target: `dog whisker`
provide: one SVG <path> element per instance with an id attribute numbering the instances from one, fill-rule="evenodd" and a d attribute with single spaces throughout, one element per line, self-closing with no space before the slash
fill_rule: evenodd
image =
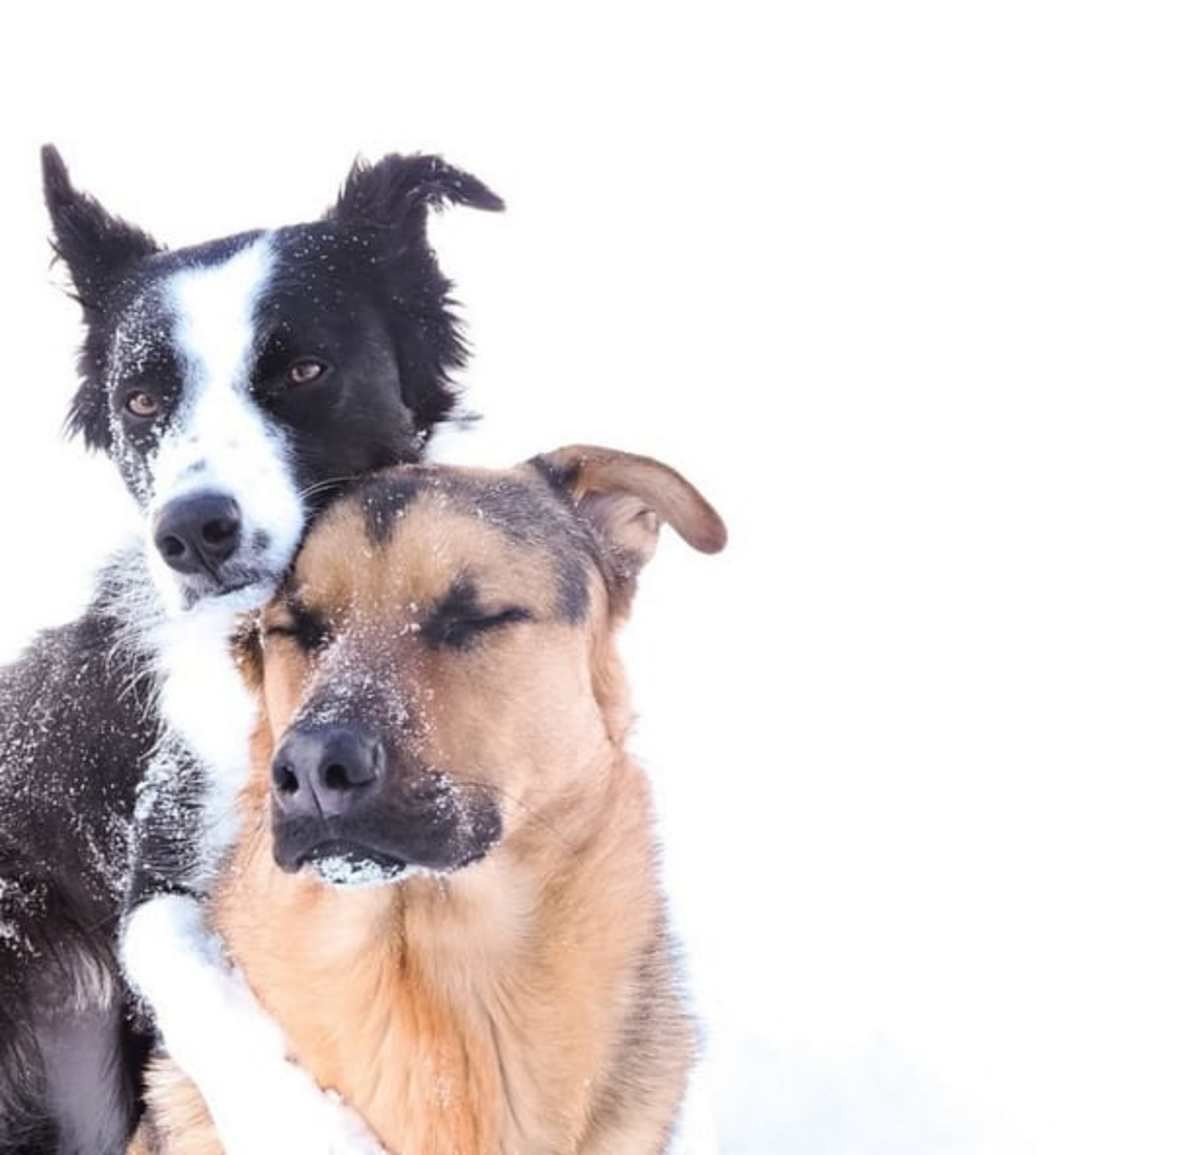
<path id="1" fill-rule="evenodd" d="M 343 476 L 324 479 L 300 490 L 298 496 L 302 501 L 314 496 L 330 491 L 356 480 L 359 475 L 345 475 Z"/>

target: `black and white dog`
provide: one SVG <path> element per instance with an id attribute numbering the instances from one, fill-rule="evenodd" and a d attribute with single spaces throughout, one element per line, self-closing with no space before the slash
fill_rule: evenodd
<path id="1" fill-rule="evenodd" d="M 216 1098 L 246 1072 L 206 1069 L 206 1056 L 188 1051 L 206 1015 L 240 1015 L 263 1048 L 247 1043 L 246 1063 L 283 1050 L 269 1023 L 253 1019 L 250 995 L 225 980 L 205 985 L 204 964 L 221 969 L 192 900 L 177 893 L 181 883 L 196 889 L 231 834 L 233 798 L 244 776 L 252 716 L 227 644 L 242 615 L 264 603 L 289 565 L 308 518 L 343 482 L 366 471 L 420 457 L 429 432 L 455 408 L 450 376 L 464 361 L 464 348 L 426 231 L 428 210 L 449 203 L 499 210 L 503 203 L 479 181 L 431 156 L 396 156 L 353 168 L 335 205 L 321 220 L 168 251 L 73 187 L 58 153 L 47 147 L 42 160 L 54 247 L 70 273 L 87 327 L 68 428 L 111 457 L 144 512 L 146 538 L 103 570 L 92 605 L 80 620 L 41 635 L 17 663 L 0 673 L 0 1154 L 122 1152 L 136 1112 L 139 1073 L 149 1047 L 120 976 L 118 934 L 127 909 L 124 961 L 156 1012 L 172 1053 Z M 293 1147 L 278 1117 L 266 1147 L 234 1108 L 227 1129 L 245 1150 L 348 1150 L 318 1133 L 325 1123 L 297 1108 L 292 1130 L 310 1141 Z M 275 1078 L 280 1095 L 295 1102 L 292 1071 Z M 156 833 L 145 843 L 134 833 L 140 824 Z"/>

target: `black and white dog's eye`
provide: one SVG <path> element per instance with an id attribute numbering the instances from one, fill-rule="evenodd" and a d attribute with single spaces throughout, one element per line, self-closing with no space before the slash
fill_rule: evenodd
<path id="1" fill-rule="evenodd" d="M 321 362 L 313 359 L 303 359 L 293 363 L 287 371 L 287 382 L 292 385 L 301 385 L 314 382 L 323 376 L 327 371 L 327 366 Z"/>
<path id="2" fill-rule="evenodd" d="M 125 403 L 126 410 L 135 417 L 144 419 L 153 417 L 160 411 L 160 400 L 147 392 L 135 391 L 127 396 Z"/>

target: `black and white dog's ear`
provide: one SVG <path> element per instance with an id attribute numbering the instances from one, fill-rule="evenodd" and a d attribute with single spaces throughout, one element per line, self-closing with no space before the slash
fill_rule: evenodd
<path id="1" fill-rule="evenodd" d="M 109 213 L 92 197 L 77 190 L 72 184 L 62 157 L 54 146 L 46 144 L 41 152 L 44 195 L 52 226 L 51 242 L 56 254 L 66 264 L 80 300 L 85 308 L 94 308 L 108 287 L 137 259 L 159 251 L 160 246 L 146 233 Z"/>
<path id="2" fill-rule="evenodd" d="M 352 223 L 364 223 L 397 227 L 407 232 L 423 230 L 429 209 L 455 204 L 491 211 L 503 210 L 504 202 L 477 178 L 448 164 L 438 156 L 422 154 L 405 155 L 391 154 L 372 164 L 357 159 L 345 181 L 337 201 L 327 214 L 328 219 Z"/>

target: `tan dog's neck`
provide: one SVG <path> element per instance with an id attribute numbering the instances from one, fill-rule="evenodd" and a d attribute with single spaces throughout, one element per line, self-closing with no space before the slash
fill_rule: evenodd
<path id="1" fill-rule="evenodd" d="M 591 1121 L 619 1073 L 608 1069 L 639 999 L 639 982 L 660 942 L 662 911 L 654 876 L 648 785 L 640 769 L 616 752 L 595 774 L 588 792 L 555 815 L 529 823 L 528 836 L 503 845 L 485 861 L 450 877 L 418 877 L 399 885 L 354 889 L 332 888 L 304 874 L 286 875 L 274 865 L 262 797 L 249 799 L 256 818 L 230 872 L 237 902 L 219 901 L 217 922 L 266 1007 L 286 1028 L 297 1059 L 323 1085 L 338 1088 L 393 1150 L 486 1155 L 583 1150 Z"/>

